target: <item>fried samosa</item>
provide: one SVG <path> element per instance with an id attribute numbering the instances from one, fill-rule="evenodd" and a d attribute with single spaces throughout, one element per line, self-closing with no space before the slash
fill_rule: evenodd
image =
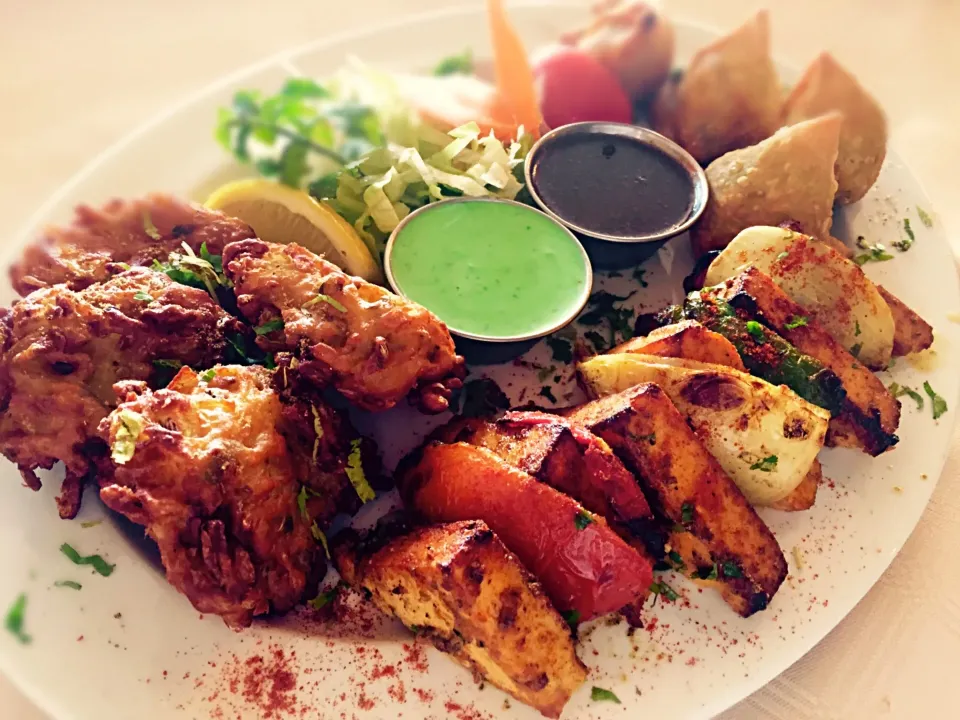
<path id="1" fill-rule="evenodd" d="M 834 111 L 839 111 L 843 116 L 836 167 L 836 176 L 838 181 L 837 202 L 845 205 L 859 201 L 875 183 L 886 155 L 888 134 L 885 114 L 876 100 L 861 86 L 859 82 L 828 53 L 822 53 L 807 69 L 801 80 L 793 89 L 785 102 L 782 113 L 784 123 L 790 125 Z"/>
<path id="2" fill-rule="evenodd" d="M 843 121 L 840 113 L 832 113 L 782 129 L 759 144 L 729 153 L 711 163 L 706 170 L 710 191 L 710 198 L 704 213 L 690 233 L 696 258 L 709 251 L 723 249 L 742 229 L 758 225 L 776 226 L 787 221 L 795 221 L 806 234 L 826 239 L 831 228 L 833 203 L 837 188 L 834 168 L 837 157 L 840 132 Z"/>
<path id="3" fill-rule="evenodd" d="M 728 152 L 756 144 L 771 135 L 778 128 L 781 99 L 780 81 L 770 55 L 768 12 L 762 11 L 732 33 L 703 48 L 695 55 L 682 75 L 673 77 L 662 87 L 653 107 L 653 128 L 676 141 L 703 165 Z"/>

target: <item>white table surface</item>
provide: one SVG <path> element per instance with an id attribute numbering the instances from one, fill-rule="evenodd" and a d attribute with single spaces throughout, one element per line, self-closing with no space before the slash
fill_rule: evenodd
<path id="1" fill-rule="evenodd" d="M 326 0 L 166 0 L 162 3 L 98 0 L 85 2 L 0 0 L 0 163 L 8 178 L 0 195 L 0 237 L 12 238 L 32 211 L 93 156 L 182 97 L 234 69 L 285 48 L 328 34 L 369 26 L 458 1 L 383 0 L 337 3 Z M 722 716 L 724 720 L 960 717 L 952 691 L 960 661 L 960 568 L 955 556 L 960 539 L 960 443 L 955 443 L 938 489 L 917 530 L 888 572 L 851 615 L 808 655 L 771 684 Z M 956 85 L 960 64 L 960 3 L 953 0 L 711 0 L 668 0 L 662 5 L 669 16 L 727 29 L 763 5 L 772 9 L 775 55 L 799 68 L 823 48 L 831 51 L 877 95 L 890 116 L 893 145 L 922 180 L 956 250 L 960 251 L 960 207 L 956 165 L 960 157 L 960 94 Z M 0 676 L 0 719 L 40 720 L 43 716 L 6 680 Z M 150 718 L 149 708 L 139 708 L 137 717 Z"/>

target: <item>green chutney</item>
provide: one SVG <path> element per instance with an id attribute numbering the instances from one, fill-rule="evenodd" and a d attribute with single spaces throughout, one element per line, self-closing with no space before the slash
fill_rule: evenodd
<path id="1" fill-rule="evenodd" d="M 588 262 L 579 243 L 561 226 L 540 211 L 518 204 L 485 200 L 447 201 L 426 207 L 408 221 L 395 235 L 388 262 L 394 285 L 401 294 L 431 310 L 456 333 L 467 336 L 505 340 L 548 333 L 572 319 L 585 303 L 589 281 Z"/>

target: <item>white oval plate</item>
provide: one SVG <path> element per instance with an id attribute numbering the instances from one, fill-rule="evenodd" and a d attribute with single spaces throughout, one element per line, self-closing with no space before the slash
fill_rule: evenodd
<path id="1" fill-rule="evenodd" d="M 231 633 L 217 617 L 201 617 L 166 581 L 136 539 L 140 531 L 109 516 L 91 493 L 77 522 L 59 521 L 53 499 L 58 483 L 51 477 L 41 493 L 26 492 L 13 465 L 0 466 L 0 612 L 21 592 L 27 593 L 26 630 L 34 639 L 27 647 L 0 631 L 0 667 L 54 718 L 111 719 L 177 717 L 535 718 L 539 716 L 491 687 L 479 690 L 467 673 L 431 648 L 416 645 L 400 628 L 361 611 L 345 628 L 297 617 L 256 625 L 243 633 Z M 870 196 L 839 218 L 841 235 L 889 244 L 899 236 L 903 217 L 910 217 L 918 239 L 912 251 L 890 262 L 867 266 L 866 270 L 928 319 L 937 330 L 935 362 L 922 370 L 901 359 L 889 378 L 918 389 L 925 379 L 950 403 L 951 412 L 937 422 L 906 399 L 897 450 L 876 460 L 844 450 L 824 452 L 824 472 L 832 481 L 809 514 L 764 513 L 790 561 L 790 575 L 768 610 L 746 621 L 736 616 L 715 596 L 676 578 L 669 580 L 682 595 L 680 602 L 647 610 L 648 627 L 629 638 L 624 625 L 588 631 L 580 649 L 591 676 L 569 705 L 564 718 L 709 717 L 736 703 L 787 668 L 836 626 L 879 578 L 916 525 L 943 467 L 960 393 L 957 352 L 960 330 L 947 316 L 960 308 L 958 281 L 942 226 L 923 227 L 915 207 L 930 210 L 924 193 L 906 168 L 892 155 Z M 292 71 L 322 78 L 351 54 L 400 68 L 428 67 L 441 56 L 471 46 L 480 54 L 488 45 L 485 20 L 478 10 L 450 10 L 364 34 L 330 39 L 271 59 L 217 83 L 107 151 L 70 182 L 40 210 L 18 241 L 3 248 L 5 267 L 43 223 L 66 221 L 74 205 L 161 190 L 196 197 L 235 171 L 211 138 L 215 112 L 241 86 L 274 91 Z M 638 306 L 652 309 L 680 297 L 680 281 L 691 265 L 686 241 L 679 239 L 646 264 L 648 286 L 637 295 Z M 549 41 L 584 17 L 582 7 L 525 3 L 511 11 L 530 48 Z M 411 431 L 424 431 L 436 423 L 402 410 L 362 424 L 379 439 L 389 465 L 412 442 Z M 490 370 L 517 403 L 533 399 L 540 385 L 533 370 L 508 366 Z M 83 553 L 101 553 L 118 567 L 108 579 L 72 565 L 57 550 L 66 541 Z M 677 30 L 681 62 L 715 34 L 683 25 Z M 616 692 L 623 705 L 590 702 L 593 684 Z M 598 281 L 598 289 L 638 289 L 629 276 Z M 538 345 L 527 358 L 549 364 L 549 351 Z M 53 587 L 57 580 L 81 581 L 82 591 Z M 105 519 L 104 523 L 84 530 L 80 522 Z M 791 549 L 799 547 L 804 567 L 799 568 Z M 264 676 L 258 684 L 254 671 L 262 661 Z M 14 296 L 8 286 L 0 299 L 7 304 Z"/>

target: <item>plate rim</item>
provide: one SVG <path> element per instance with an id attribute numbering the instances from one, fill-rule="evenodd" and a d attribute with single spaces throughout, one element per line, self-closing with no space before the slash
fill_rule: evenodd
<path id="1" fill-rule="evenodd" d="M 159 113 L 134 127 L 92 157 L 62 183 L 27 218 L 13 234 L 10 246 L 15 253 L 21 250 L 58 204 L 87 179 L 141 138 L 199 102 L 247 77 L 271 68 L 294 70 L 298 56 L 331 46 L 379 35 L 415 22 L 433 22 L 446 18 L 483 16 L 483 6 L 460 5 L 411 14 L 367 27 L 350 29 L 314 39 L 270 54 L 230 72 L 188 93 Z M 850 615 L 876 585 L 916 531 L 938 486 L 950 454 L 951 442 L 946 442 L 938 458 L 939 469 L 935 478 L 930 478 L 928 496 L 907 535 L 890 553 L 882 568 L 859 590 L 853 593 L 857 598 L 835 623 L 823 634 L 797 644 L 802 650 L 790 664 L 777 670 L 765 671 L 765 662 L 740 686 L 747 690 L 733 701 L 727 695 L 701 706 L 697 717 L 712 717 L 729 709 L 746 700 L 803 659 Z M 40 711 L 57 720 L 78 717 L 73 709 L 50 696 L 43 687 L 18 671 L 18 664 L 12 653 L 0 652 L 0 672 Z M 585 9 L 584 3 L 573 0 L 507 0 L 509 8 L 554 8 L 559 7 Z M 898 162 L 909 175 L 923 197 L 930 199 L 924 181 L 896 151 L 892 143 L 888 148 L 888 159 Z M 697 31 L 717 35 L 724 30 L 677 14 L 672 21 Z M 956 409 L 950 422 L 950 433 L 955 436 L 959 420 L 956 413 L 960 411 L 960 389 L 951 400 Z M 782 62 L 772 53 L 774 61 L 779 70 L 798 75 L 791 63 Z M 954 296 L 960 297 L 960 275 L 952 273 L 952 288 Z M 941 222 L 940 224 L 948 254 L 955 256 Z"/>

